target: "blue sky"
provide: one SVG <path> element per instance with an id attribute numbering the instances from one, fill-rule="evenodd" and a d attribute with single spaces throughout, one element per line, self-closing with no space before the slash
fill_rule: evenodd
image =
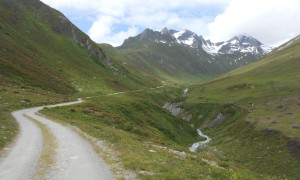
<path id="1" fill-rule="evenodd" d="M 130 36 L 134 36 L 138 34 L 146 28 L 150 28 L 156 30 L 160 30 L 165 27 L 177 30 L 189 29 L 199 35 L 203 35 L 205 39 L 210 39 L 215 42 L 226 40 L 237 34 L 248 34 L 269 45 L 276 46 L 300 34 L 300 22 L 299 18 L 300 6 L 300 0 L 188 0 L 92 0 L 42 0 L 43 2 L 65 14 L 71 21 L 94 40 L 98 43 L 108 43 L 117 46 L 121 45 L 124 40 Z"/>
<path id="2" fill-rule="evenodd" d="M 72 23 L 73 23 L 83 31 L 87 33 L 90 27 L 92 26 L 94 18 L 93 20 L 92 16 L 93 18 L 93 14 L 87 15 L 89 14 L 78 14 L 79 12 L 73 9 L 65 8 L 60 9 L 60 10 L 64 15 L 70 19 Z"/>

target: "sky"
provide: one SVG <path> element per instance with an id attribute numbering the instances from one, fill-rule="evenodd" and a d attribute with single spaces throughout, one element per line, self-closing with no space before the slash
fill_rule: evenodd
<path id="1" fill-rule="evenodd" d="M 272 46 L 277 46 L 300 34 L 300 0 L 40 0 L 44 3 L 60 11 L 78 27 L 87 34 L 97 43 L 108 43 L 114 46 L 120 46 L 126 38 L 137 35 L 147 28 L 161 31 L 165 26 L 169 29 L 181 30 L 188 29 L 202 36 L 215 42 L 225 41 L 238 34 L 248 34 L 265 44 Z"/>

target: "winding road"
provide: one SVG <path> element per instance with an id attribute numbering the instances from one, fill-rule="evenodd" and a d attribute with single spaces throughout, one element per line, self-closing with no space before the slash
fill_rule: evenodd
<path id="1" fill-rule="evenodd" d="M 39 179 L 81 180 L 83 179 L 94 180 L 104 180 L 117 179 L 111 171 L 109 167 L 97 153 L 93 149 L 91 145 L 87 142 L 76 132 L 72 128 L 53 121 L 39 114 L 39 111 L 46 107 L 49 108 L 72 105 L 82 103 L 83 99 L 78 99 L 78 101 L 38 107 L 16 111 L 11 113 L 12 115 L 17 121 L 19 123 L 20 131 L 14 143 L 9 147 L 9 151 L 4 157 L 0 158 L 0 180 Z M 112 96 L 125 93 L 135 92 L 147 90 L 148 89 L 140 89 L 126 92 L 118 92 L 110 94 L 90 97 L 86 97 L 85 99 L 95 98 L 105 96 Z M 50 132 L 52 138 L 45 138 L 45 131 Z M 152 90 L 159 89 L 164 87 L 164 81 L 162 86 L 151 88 L 147 88 Z M 55 152 L 50 152 L 52 148 Z M 42 154 L 46 151 L 48 151 L 46 154 Z M 54 162 L 51 162 L 53 157 Z"/>
<path id="2" fill-rule="evenodd" d="M 45 107 L 67 106 L 83 102 L 80 98 L 78 101 L 54 105 L 33 108 L 16 111 L 12 113 L 13 117 L 18 121 L 20 127 L 20 131 L 18 136 L 7 155 L 0 160 L 0 179 L 3 180 L 26 179 L 36 179 L 36 175 L 39 168 L 39 164 L 45 141 L 43 137 L 43 133 L 40 126 L 43 126 L 50 131 L 54 138 L 51 143 L 55 144 L 54 163 L 44 169 L 45 173 L 41 179 L 68 179 L 72 180 L 87 179 L 91 180 L 94 179 L 114 179 L 114 176 L 109 168 L 93 149 L 91 145 L 80 137 L 81 136 L 71 128 L 52 121 L 38 114 L 38 112 Z"/>

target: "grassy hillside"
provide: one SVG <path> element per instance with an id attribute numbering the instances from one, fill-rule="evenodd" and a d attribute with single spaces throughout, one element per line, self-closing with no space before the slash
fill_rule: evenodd
<path id="1" fill-rule="evenodd" d="M 1 79 L 14 83 L 23 84 L 61 93 L 87 92 L 95 92 L 99 93 L 104 92 L 111 91 L 111 89 L 117 89 L 114 83 L 118 83 L 121 89 L 130 89 L 130 84 L 139 84 L 139 82 L 127 77 L 128 72 L 124 72 L 122 67 L 107 57 L 104 51 L 60 13 L 36 0 L 22 1 L 24 0 L 12 0 L 8 1 L 1 1 L 0 7 L 1 12 L 0 29 L 0 37 L 1 41 L 0 46 Z"/>
<path id="2" fill-rule="evenodd" d="M 190 86 L 186 96 L 182 91 L 189 84 L 210 79 L 235 67 L 223 63 L 223 57 L 216 57 L 215 62 L 211 63 L 207 56 L 201 52 L 179 45 L 159 44 L 152 42 L 132 41 L 117 49 L 105 44 L 97 45 L 60 13 L 36 0 L 2 0 L 0 4 L 0 86 L 0 148 L 4 147 L 14 138 L 18 127 L 10 115 L 12 111 L 23 108 L 71 100 L 77 97 L 94 96 L 85 103 L 72 106 L 46 109 L 44 113 L 60 122 L 77 126 L 90 135 L 108 142 L 119 155 L 119 159 L 126 168 L 135 171 L 141 178 L 174 179 L 286 179 L 299 179 L 300 159 L 300 130 L 300 115 L 299 111 L 300 101 L 300 72 L 300 40 L 298 39 L 284 45 L 260 61 L 235 70 L 207 83 Z M 189 153 L 188 148 L 192 143 L 202 139 L 195 132 L 200 126 L 213 140 L 198 153 Z M 189 120 L 184 121 L 178 117 L 174 117 L 161 107 L 167 102 L 182 102 L 181 107 L 184 111 L 183 116 L 192 116 Z M 130 91 L 115 96 L 104 96 L 115 91 Z M 167 81 L 164 89 L 148 89 L 161 85 L 161 81 Z M 225 116 L 225 120 L 212 121 L 217 115 Z M 183 151 L 187 152 L 187 158 L 181 157 L 178 153 Z M 143 91 L 131 91 L 139 89 Z"/>
<path id="3" fill-rule="evenodd" d="M 216 80 L 203 85 L 193 86 L 190 101 L 193 102 L 199 101 L 202 97 L 211 102 L 230 103 L 235 103 L 249 110 L 249 113 L 246 118 L 249 122 L 255 122 L 257 127 L 268 127 L 280 130 L 290 136 L 300 137 L 298 129 L 293 126 L 300 126 L 299 121 L 300 115 L 297 109 L 299 103 L 300 75 L 298 71 L 300 64 L 300 55 L 299 51 L 300 47 L 300 41 L 280 51 L 275 52 L 260 61 L 238 69 L 222 76 Z"/>
<path id="4" fill-rule="evenodd" d="M 300 103 L 300 75 L 299 71 L 300 65 L 300 43 L 299 39 L 294 39 L 292 43 L 288 43 L 259 61 L 226 74 L 213 81 L 203 84 L 191 86 L 185 107 L 194 107 L 193 109 L 189 108 L 194 114 L 199 114 L 203 115 L 203 119 L 192 119 L 191 122 L 206 129 L 205 132 L 211 136 L 213 140 L 210 144 L 209 153 L 216 147 L 215 155 L 229 162 L 238 162 L 244 165 L 253 171 L 265 174 L 274 175 L 280 178 L 296 179 L 300 178 L 298 171 L 300 167 L 300 120 L 300 115 L 299 111 Z M 212 121 L 220 112 L 228 118 L 216 126 L 212 126 Z M 230 106 L 231 110 L 222 109 L 221 106 Z"/>
<path id="5" fill-rule="evenodd" d="M 48 104 L 52 104 L 72 100 L 71 98 L 65 95 L 58 94 L 40 89 L 38 88 L 22 86 L 7 84 L 0 83 L 0 142 L 0 153 L 7 144 L 13 140 L 18 131 L 18 125 L 10 114 L 13 111 L 26 108 Z"/>
<path id="6" fill-rule="evenodd" d="M 82 97 L 94 94 L 101 94 L 111 92 L 142 88 L 146 86 L 151 87 L 159 85 L 160 82 L 149 78 L 143 79 L 128 71 L 112 59 L 109 58 L 103 50 L 86 35 L 76 27 L 62 14 L 37 0 L 2 0 L 0 3 L 0 104 L 1 125 L 4 125 L 0 130 L 1 140 L 0 149 L 16 135 L 17 126 L 10 116 L 11 111 L 22 108 L 35 106 L 41 104 L 65 101 L 70 96 L 75 97 Z"/>
<path id="7" fill-rule="evenodd" d="M 182 95 L 182 92 L 172 88 L 162 88 L 164 89 L 147 90 L 116 95 L 114 96 L 104 96 L 92 99 L 88 99 L 86 103 L 77 105 L 70 107 L 62 107 L 43 110 L 44 114 L 62 123 L 79 127 L 83 131 L 92 136 L 105 141 L 107 145 L 111 148 L 118 154 L 117 159 L 105 159 L 109 162 L 116 163 L 120 163 L 127 169 L 133 171 L 142 179 L 219 179 L 236 179 L 240 178 L 247 179 L 270 179 L 270 176 L 262 175 L 250 171 L 242 165 L 238 163 L 227 162 L 213 155 L 202 152 L 195 154 L 189 152 L 188 147 L 193 143 L 202 139 L 196 134 L 196 130 L 186 122 L 177 117 L 172 116 L 171 114 L 162 108 L 164 103 Z M 187 158 L 180 156 L 179 152 L 187 152 Z"/>
<path id="8" fill-rule="evenodd" d="M 170 48 L 169 44 L 157 43 L 151 41 L 137 40 L 127 40 L 121 47 L 116 49 L 125 56 L 124 62 L 130 66 L 140 71 L 156 76 L 165 78 L 186 80 L 190 79 L 193 80 L 206 79 L 211 77 L 215 75 L 209 62 L 208 57 L 203 56 L 203 53 L 197 53 L 203 57 L 198 57 L 196 50 L 188 48 L 178 44 L 172 44 Z"/>
<path id="9" fill-rule="evenodd" d="M 133 68 L 140 73 L 148 74 L 152 76 L 175 81 L 188 82 L 198 82 L 207 80 L 239 67 L 245 65 L 258 59 L 258 55 L 248 53 L 244 54 L 240 53 L 228 54 L 220 54 L 213 56 L 208 54 L 201 48 L 191 48 L 182 44 L 172 43 L 162 43 L 157 41 L 144 39 L 140 37 L 142 34 L 126 39 L 120 47 L 115 48 L 115 51 L 123 55 L 122 63 Z"/>

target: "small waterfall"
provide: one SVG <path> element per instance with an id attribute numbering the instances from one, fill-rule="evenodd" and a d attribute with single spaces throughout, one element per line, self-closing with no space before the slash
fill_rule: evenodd
<path id="1" fill-rule="evenodd" d="M 196 152 L 199 147 L 211 141 L 211 138 L 204 134 L 201 130 L 197 129 L 197 133 L 200 134 L 198 135 L 207 139 L 204 141 L 200 141 L 195 143 L 190 147 L 189 148 L 190 151 L 192 152 Z"/>

